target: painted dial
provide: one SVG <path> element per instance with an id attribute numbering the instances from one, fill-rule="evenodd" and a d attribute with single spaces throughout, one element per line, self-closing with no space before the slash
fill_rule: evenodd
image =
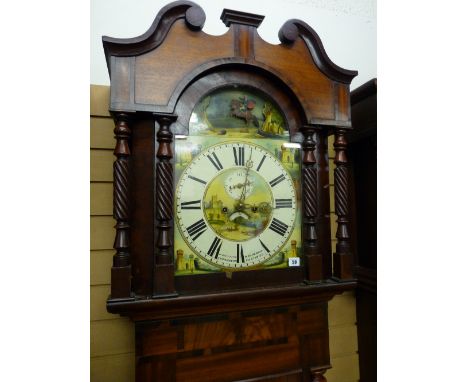
<path id="1" fill-rule="evenodd" d="M 182 173 L 176 189 L 175 198 L 176 219 L 179 231 L 187 244 L 196 254 L 208 262 L 223 269 L 243 269 L 256 266 L 266 261 L 280 251 L 293 231 L 297 205 L 294 184 L 288 172 L 273 154 L 261 147 L 247 142 L 227 142 L 209 147 L 192 160 Z"/>

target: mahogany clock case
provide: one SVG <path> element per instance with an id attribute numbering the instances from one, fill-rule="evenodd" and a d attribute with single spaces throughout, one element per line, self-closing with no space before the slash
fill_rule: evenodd
<path id="1" fill-rule="evenodd" d="M 204 21 L 204 13 L 195 3 L 181 1 L 170 4 L 161 10 L 151 28 L 142 36 L 131 39 L 103 38 L 111 80 L 111 111 L 116 119 L 116 151 L 114 212 L 117 222 L 116 248 L 119 255 L 113 260 L 120 265 L 113 267 L 115 297 L 148 296 L 165 296 L 188 292 L 211 291 L 293 284 L 300 284 L 303 280 L 318 281 L 332 277 L 329 210 L 327 137 L 333 126 L 340 129 L 337 153 L 345 147 L 342 136 L 350 126 L 349 99 L 349 83 L 356 73 L 338 67 L 329 60 L 317 35 L 309 26 L 298 20 L 289 20 L 279 32 L 283 45 L 274 46 L 264 42 L 255 31 L 264 17 L 225 9 L 221 18 L 230 29 L 224 36 L 209 36 L 200 31 Z M 174 134 L 189 134 L 188 123 L 193 109 L 202 97 L 216 89 L 235 84 L 267 93 L 279 106 L 288 122 L 291 139 L 303 144 L 303 170 L 307 175 L 302 194 L 305 211 L 303 226 L 304 258 L 299 268 L 234 272 L 228 277 L 221 273 L 174 278 L 174 249 L 171 242 L 174 235 L 173 204 Z M 350 258 L 346 214 L 344 209 L 339 222 L 340 229 L 336 275 L 350 279 Z M 129 292 L 117 292 L 115 284 L 119 284 Z M 164 48 L 176 43 L 177 49 Z"/>
<path id="2" fill-rule="evenodd" d="M 221 19 L 229 29 L 222 36 L 211 36 L 201 31 L 206 15 L 198 5 L 189 1 L 177 1 L 162 8 L 149 30 L 141 36 L 130 39 L 102 38 L 111 81 L 110 111 L 115 118 L 114 213 L 116 224 L 115 252 L 111 274 L 111 294 L 107 302 L 107 311 L 130 317 L 136 322 L 136 374 L 139 381 L 162 380 L 185 380 L 209 375 L 206 380 L 264 380 L 325 381 L 324 373 L 329 367 L 327 303 L 335 294 L 355 288 L 356 282 L 353 277 L 346 150 L 346 134 L 351 128 L 349 85 L 358 72 L 340 68 L 329 59 L 318 36 L 312 28 L 300 20 L 288 20 L 279 31 L 280 45 L 272 45 L 262 40 L 256 30 L 264 16 L 224 9 Z M 177 227 L 174 214 L 176 135 L 190 135 L 190 117 L 198 102 L 214 90 L 236 86 L 267 95 L 277 104 L 288 123 L 290 140 L 301 145 L 302 258 L 300 267 L 175 276 L 174 231 Z M 335 166 L 334 175 L 337 246 L 333 254 L 331 249 L 328 141 L 329 134 L 334 134 Z M 281 354 L 282 362 L 275 362 L 275 354 Z"/>

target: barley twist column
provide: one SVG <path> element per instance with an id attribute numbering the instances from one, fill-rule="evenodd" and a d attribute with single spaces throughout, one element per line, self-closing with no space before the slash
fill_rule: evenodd
<path id="1" fill-rule="evenodd" d="M 345 137 L 345 129 L 336 128 L 334 147 L 335 151 L 335 158 L 334 162 L 336 166 L 334 173 L 335 199 L 335 210 L 337 217 L 337 230 L 336 235 L 337 241 L 336 250 L 333 256 L 333 275 L 338 278 L 343 279 L 348 279 L 352 278 L 352 257 L 350 245 L 349 222 L 348 213 L 349 215 L 348 204 L 349 199 L 347 157 L 345 152 L 347 144 Z"/>
<path id="2" fill-rule="evenodd" d="M 304 223 L 304 256 L 307 273 L 307 279 L 310 281 L 320 281 L 323 277 L 323 263 L 322 255 L 317 245 L 316 218 L 317 220 L 317 168 L 316 159 L 314 155 L 315 146 L 314 135 L 317 131 L 317 127 L 311 126 L 303 126 L 301 130 L 304 136 L 302 147 L 303 149 L 303 177 L 302 181 L 303 187 L 302 199 L 303 203 Z"/>
<path id="3" fill-rule="evenodd" d="M 128 141 L 131 135 L 131 131 L 129 127 L 129 116 L 123 113 L 115 114 L 115 127 L 114 131 L 116 142 L 114 153 L 116 157 L 113 167 L 113 216 L 116 221 L 116 234 L 113 248 L 117 251 L 113 257 L 113 266 L 111 270 L 111 298 L 127 298 L 131 296 L 131 274 L 130 251 L 130 228 L 129 221 L 130 207 L 129 192 L 130 186 L 130 151 Z"/>
<path id="4" fill-rule="evenodd" d="M 173 223 L 173 165 L 171 161 L 173 157 L 172 148 L 173 135 L 170 129 L 170 125 L 175 121 L 176 117 L 171 115 L 158 115 L 156 117 L 159 124 L 159 129 L 157 135 L 158 149 L 156 155 L 156 166 L 155 205 L 156 227 L 155 232 L 156 238 L 154 267 L 153 294 L 154 297 L 164 297 L 175 295 L 174 276 L 174 257 L 172 245 Z"/>

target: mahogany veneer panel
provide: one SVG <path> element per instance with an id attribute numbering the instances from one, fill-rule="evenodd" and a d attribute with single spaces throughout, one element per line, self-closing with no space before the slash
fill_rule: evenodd
<path id="1" fill-rule="evenodd" d="M 259 381 L 264 380 L 291 381 L 302 380 L 301 374 L 310 367 L 327 368 L 329 363 L 327 302 L 301 306 L 292 306 L 272 309 L 190 317 L 186 318 L 136 322 L 136 353 L 139 375 L 143 381 L 149 381 L 152 375 L 158 375 L 163 381 L 222 382 L 241 380 Z"/>
<path id="2" fill-rule="evenodd" d="M 113 66 L 115 73 L 115 79 L 112 83 L 111 90 L 111 100 L 117 100 L 122 103 L 133 103 L 134 93 L 133 85 L 134 81 L 134 63 L 135 59 L 130 57 L 116 57 L 113 61 Z"/>
<path id="3" fill-rule="evenodd" d="M 335 117 L 333 83 L 318 69 L 313 61 L 309 51 L 302 39 L 297 39 L 294 43 L 294 49 L 283 45 L 273 45 L 266 42 L 255 32 L 255 59 L 267 65 L 271 68 L 274 68 L 288 84 L 293 86 L 296 95 L 301 101 L 307 113 L 307 119 L 320 118 L 333 120 Z M 292 83 L 292 79 L 296 79 L 301 78 L 300 88 L 297 83 Z"/>
<path id="4" fill-rule="evenodd" d="M 167 36 L 164 43 L 156 49 L 143 55 L 136 57 L 135 70 L 135 102 L 145 104 L 166 105 L 176 86 L 185 75 L 198 67 L 203 63 L 221 57 L 228 57 L 233 56 L 233 37 L 230 31 L 221 36 L 211 36 L 203 32 L 195 32 L 188 29 L 185 25 L 184 20 L 178 20 L 172 27 Z"/>
<path id="5" fill-rule="evenodd" d="M 208 348 L 224 347 L 234 345 L 236 342 L 236 329 L 234 321 L 226 320 L 219 321 L 217 320 L 212 322 L 188 323 L 183 326 L 183 348 L 187 350 L 194 350 Z"/>
<path id="6" fill-rule="evenodd" d="M 232 381 L 250 376 L 254 377 L 260 375 L 265 374 L 278 373 L 299 366 L 299 351 L 297 339 L 285 344 L 275 345 L 260 347 L 244 350 L 221 353 L 204 356 L 199 359 L 195 358 L 182 359 L 176 363 L 176 380 L 180 381 L 205 382 L 223 382 Z"/>
<path id="7" fill-rule="evenodd" d="M 349 85 L 337 83 L 335 84 L 336 96 L 336 107 L 335 116 L 337 120 L 344 121 L 348 121 L 350 118 L 350 108 L 349 89 Z"/>

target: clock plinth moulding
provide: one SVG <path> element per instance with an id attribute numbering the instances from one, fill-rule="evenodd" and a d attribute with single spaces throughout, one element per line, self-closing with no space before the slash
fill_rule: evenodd
<path id="1" fill-rule="evenodd" d="M 198 5 L 189 1 L 176 1 L 161 9 L 150 28 L 143 35 L 128 39 L 102 38 L 111 82 L 110 111 L 115 118 L 114 215 L 116 222 L 115 252 L 111 274 L 111 294 L 107 302 L 107 311 L 132 318 L 135 323 L 136 381 L 220 381 L 251 380 L 326 381 L 325 373 L 330 367 L 328 336 L 328 301 L 335 295 L 354 288 L 350 239 L 348 180 L 345 133 L 351 129 L 349 97 L 349 84 L 357 72 L 340 68 L 329 59 L 319 37 L 311 27 L 299 20 L 288 20 L 279 31 L 280 45 L 272 45 L 264 41 L 256 31 L 264 16 L 224 9 L 221 19 L 229 29 L 222 36 L 211 36 L 202 31 L 206 15 Z M 208 184 L 192 198 L 177 201 L 177 182 L 187 165 L 205 160 L 202 168 L 229 172 L 238 167 L 240 173 L 231 178 L 241 195 L 227 225 L 250 238 L 220 234 L 216 229 L 224 220 L 210 221 L 203 196 Z M 257 157 L 252 171 L 258 171 L 250 178 L 247 166 L 239 165 L 236 153 L 221 158 L 209 157 L 199 154 L 223 142 L 248 149 L 257 145 L 280 164 L 270 166 L 277 171 L 260 172 L 262 157 Z M 331 251 L 329 183 L 327 137 L 335 133 L 335 201 L 338 220 L 336 252 Z M 260 188 L 261 181 L 275 193 L 288 177 L 280 174 L 282 170 L 290 172 L 296 194 L 279 194 L 261 201 L 264 214 L 257 222 L 257 201 L 248 201 L 250 211 L 242 204 L 248 199 L 247 182 L 252 182 L 252 197 Z M 204 252 L 185 246 L 190 255 L 179 249 L 179 264 L 176 245 L 192 238 L 179 228 L 176 211 L 183 205 L 187 218 L 186 224 Z M 217 269 L 215 261 L 203 264 L 203 256 L 231 256 L 240 270 Z M 182 162 L 178 154 L 184 143 L 194 143 L 194 150 Z M 272 244 L 262 239 L 265 231 L 278 241 L 277 250 L 268 257 Z M 298 155 L 278 149 L 284 142 L 301 151 Z M 206 122 L 207 131 L 196 136 L 194 123 Z M 262 258 L 252 266 L 242 267 L 248 256 Z M 282 216 L 299 216 L 294 222 L 281 220 Z M 216 114 L 216 107 L 227 107 L 227 114 Z M 235 199 L 238 191 L 224 197 Z M 206 183 L 202 175 L 190 174 Z M 200 119 L 191 118 L 200 109 Z M 238 251 L 222 252 L 230 246 Z M 291 233 L 295 239 L 282 240 Z M 222 125 L 230 118 L 229 126 Z"/>

